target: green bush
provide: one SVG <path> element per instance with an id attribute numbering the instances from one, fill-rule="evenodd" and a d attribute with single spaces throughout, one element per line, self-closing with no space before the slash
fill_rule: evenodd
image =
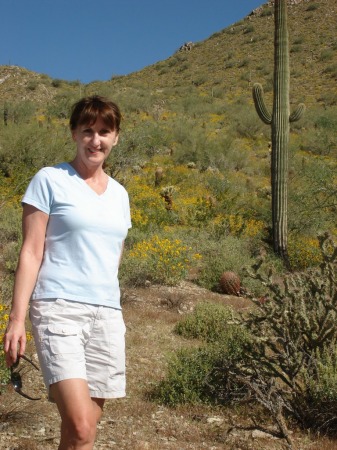
<path id="1" fill-rule="evenodd" d="M 306 9 L 306 11 L 313 11 L 319 8 L 319 4 L 315 3 L 311 3 Z"/>
<path id="2" fill-rule="evenodd" d="M 311 370 L 312 374 L 308 373 L 304 374 L 308 390 L 308 394 L 307 402 L 319 406 L 322 412 L 328 410 L 322 406 L 322 402 L 327 404 L 332 402 L 337 403 L 337 348 L 332 346 L 331 348 L 326 348 L 321 351 L 317 351 L 312 362 L 312 366 Z"/>
<path id="3" fill-rule="evenodd" d="M 322 72 L 332 76 L 330 77 L 336 78 L 337 76 L 337 64 L 333 64 L 329 66 Z"/>
<path id="4" fill-rule="evenodd" d="M 31 91 L 35 91 L 39 84 L 38 80 L 30 80 L 27 85 L 27 89 Z"/>
<path id="5" fill-rule="evenodd" d="M 272 6 L 271 8 L 269 4 L 268 3 L 268 7 L 265 7 L 261 12 L 261 17 L 272 16 L 274 12 L 274 8 Z"/>
<path id="6" fill-rule="evenodd" d="M 290 180 L 289 188 L 289 212 L 288 216 L 289 220 L 288 225 L 290 234 L 315 238 L 318 233 L 323 229 L 328 230 L 333 230 L 336 222 L 333 218 L 337 203 L 336 189 L 334 186 L 336 167 L 333 159 L 323 158 L 317 157 L 314 161 L 302 155 L 296 155 L 293 160 L 292 170 L 298 174 L 294 178 Z"/>
<path id="7" fill-rule="evenodd" d="M 244 30 L 244 34 L 248 34 L 253 32 L 255 31 L 255 27 L 252 25 L 248 25 Z"/>
<path id="8" fill-rule="evenodd" d="M 51 83 L 52 86 L 56 88 L 60 88 L 62 86 L 63 82 L 61 79 L 53 79 Z"/>
<path id="9" fill-rule="evenodd" d="M 225 404 L 230 402 L 232 396 L 227 394 L 235 392 L 242 394 L 243 388 L 240 383 L 233 383 L 229 375 L 231 369 L 241 357 L 231 353 L 229 348 L 218 344 L 192 349 L 184 349 L 171 356 L 168 362 L 168 369 L 167 376 L 154 388 L 150 394 L 151 399 L 172 406 L 189 403 L 196 403 Z"/>
<path id="10" fill-rule="evenodd" d="M 321 61 L 325 61 L 332 60 L 334 56 L 334 51 L 329 49 L 326 49 L 322 51 L 320 55 L 320 59 Z"/>
<path id="11" fill-rule="evenodd" d="M 168 374 L 155 388 L 151 394 L 153 399 L 172 406 L 184 403 L 196 403 L 203 402 L 215 404 L 225 404 L 230 402 L 234 396 L 241 396 L 245 390 L 241 383 L 231 378 L 231 370 L 244 359 L 244 348 L 248 345 L 249 335 L 242 327 L 233 323 L 233 311 L 224 306 L 211 303 L 202 303 L 196 307 L 193 313 L 185 318 L 176 326 L 175 331 L 179 334 L 189 339 L 197 338 L 203 340 L 207 343 L 195 349 L 184 349 L 171 356 L 168 363 Z"/>
<path id="12" fill-rule="evenodd" d="M 201 339 L 207 342 L 222 341 L 228 337 L 230 333 L 237 331 L 237 327 L 228 324 L 233 321 L 233 310 L 222 305 L 204 302 L 197 305 L 196 306 L 193 314 L 188 315 L 178 322 L 174 329 L 176 333 L 186 338 L 193 339 Z"/>

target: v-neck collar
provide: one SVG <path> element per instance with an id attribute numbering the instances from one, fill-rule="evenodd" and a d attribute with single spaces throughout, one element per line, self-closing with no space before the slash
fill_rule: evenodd
<path id="1" fill-rule="evenodd" d="M 80 182 L 86 186 L 86 188 L 90 190 L 95 196 L 99 197 L 103 197 L 106 193 L 109 187 L 110 182 L 110 178 L 108 176 L 108 178 L 105 190 L 101 193 L 97 193 L 84 179 L 72 165 L 71 163 L 67 162 L 65 163 L 73 174 L 76 175 Z"/>

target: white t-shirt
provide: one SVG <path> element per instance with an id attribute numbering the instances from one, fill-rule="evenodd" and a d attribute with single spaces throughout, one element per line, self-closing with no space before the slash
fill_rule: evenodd
<path id="1" fill-rule="evenodd" d="M 120 292 L 118 278 L 118 266 L 123 242 L 131 225 L 129 199 L 126 190 L 117 182 L 110 177 L 106 191 L 100 195 L 90 188 L 69 163 L 62 163 L 56 166 L 43 168 L 32 179 L 21 202 L 34 206 L 49 215 L 49 219 L 46 232 L 44 256 L 32 296 L 32 300 L 47 298 L 59 298 L 98 305 L 102 305 L 120 309 Z"/>

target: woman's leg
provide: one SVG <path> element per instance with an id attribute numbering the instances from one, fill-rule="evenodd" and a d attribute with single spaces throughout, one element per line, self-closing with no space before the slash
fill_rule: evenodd
<path id="1" fill-rule="evenodd" d="M 51 385 L 50 390 L 51 395 L 55 399 L 61 418 L 61 437 L 59 450 L 93 450 L 96 433 L 97 424 L 100 419 L 103 409 L 104 399 L 91 399 L 86 380 L 82 379 L 67 379 Z"/>

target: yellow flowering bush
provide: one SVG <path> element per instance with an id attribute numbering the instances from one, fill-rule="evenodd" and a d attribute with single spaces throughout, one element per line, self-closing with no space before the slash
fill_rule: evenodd
<path id="1" fill-rule="evenodd" d="M 133 178 L 128 185 L 128 191 L 130 196 L 132 220 L 133 226 L 142 229 L 146 228 L 151 225 L 157 225 L 161 226 L 168 219 L 165 207 L 165 203 L 158 190 L 156 190 L 154 186 L 149 185 L 145 179 L 138 175 L 133 177 Z"/>
<path id="2" fill-rule="evenodd" d="M 0 343 L 2 344 L 4 330 L 6 329 L 6 325 L 8 320 L 8 310 L 6 306 L 0 303 Z"/>
<path id="3" fill-rule="evenodd" d="M 231 235 L 238 237 L 243 236 L 241 237 L 249 238 L 262 237 L 266 229 L 266 225 L 263 221 L 249 218 L 245 219 L 242 215 L 232 215 L 220 214 L 215 217 L 211 223 L 211 227 L 215 234 L 224 234 L 224 231 Z"/>
<path id="4" fill-rule="evenodd" d="M 243 234 L 246 237 L 252 237 L 261 236 L 265 230 L 266 228 L 266 224 L 262 221 L 253 219 L 249 219 L 245 221 L 245 225 L 244 229 Z"/>
<path id="5" fill-rule="evenodd" d="M 193 261 L 200 259 L 201 255 L 193 253 L 191 248 L 183 244 L 181 240 L 177 239 L 160 238 L 155 234 L 151 239 L 139 242 L 126 254 L 121 269 L 121 277 L 123 283 L 135 285 L 144 285 L 146 280 L 156 284 L 175 285 L 185 277 Z"/>
<path id="6" fill-rule="evenodd" d="M 288 254 L 291 267 L 296 270 L 302 270 L 310 267 L 319 265 L 322 261 L 322 258 L 318 239 L 304 236 L 289 236 L 288 245 Z"/>
<path id="7" fill-rule="evenodd" d="M 146 227 L 149 221 L 148 218 L 140 208 L 134 207 L 131 211 L 131 217 L 133 226 L 137 228 L 141 228 Z"/>

